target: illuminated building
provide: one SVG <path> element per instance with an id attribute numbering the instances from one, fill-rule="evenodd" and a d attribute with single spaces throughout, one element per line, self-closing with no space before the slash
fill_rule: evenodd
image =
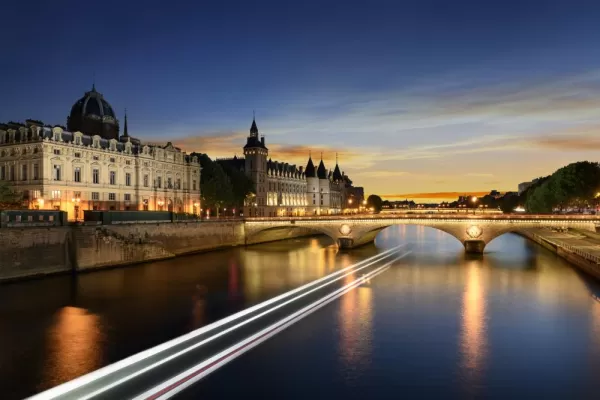
<path id="1" fill-rule="evenodd" d="M 244 208 L 244 215 L 254 217 L 296 216 L 337 214 L 341 213 L 345 203 L 347 188 L 351 187 L 351 182 L 348 177 L 341 172 L 336 160 L 334 171 L 328 171 L 322 159 L 316 169 L 310 156 L 306 168 L 283 162 L 272 161 L 268 156 L 268 149 L 265 144 L 264 136 L 259 138 L 259 132 L 255 120 L 253 120 L 247 142 L 243 149 L 245 158 L 222 159 L 217 161 L 224 163 L 230 163 L 250 177 L 255 184 L 255 192 L 254 197 L 248 200 Z"/>
<path id="2" fill-rule="evenodd" d="M 169 142 L 165 145 L 145 144 L 129 136 L 125 114 L 123 134 L 119 136 L 119 123 L 111 106 L 94 87 L 75 103 L 67 120 L 69 131 L 59 126 L 49 127 L 38 121 L 27 120 L 25 124 L 10 123 L 0 125 L 0 180 L 7 181 L 14 190 L 23 193 L 23 198 L 29 208 L 62 210 L 68 212 L 70 219 L 82 218 L 82 210 L 165 210 L 198 214 L 200 210 L 200 165 L 196 157 L 191 157 Z"/>

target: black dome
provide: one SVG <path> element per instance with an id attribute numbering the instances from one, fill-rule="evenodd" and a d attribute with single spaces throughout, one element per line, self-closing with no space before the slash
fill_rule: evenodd
<path id="1" fill-rule="evenodd" d="M 119 139 L 119 124 L 112 107 L 103 97 L 103 95 L 95 90 L 94 86 L 91 91 L 88 92 L 73 105 L 70 115 L 67 121 L 67 129 L 72 132 L 79 131 L 89 135 L 99 135 L 106 139 Z"/>

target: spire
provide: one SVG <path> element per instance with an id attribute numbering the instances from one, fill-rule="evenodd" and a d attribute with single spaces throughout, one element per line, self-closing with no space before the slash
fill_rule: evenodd
<path id="1" fill-rule="evenodd" d="M 95 86 L 95 70 L 93 73 L 93 79 L 92 92 L 95 92 L 96 91 Z"/>
<path id="2" fill-rule="evenodd" d="M 315 177 L 316 175 L 316 173 L 314 165 L 309 151 L 309 158 L 305 171 L 305 175 L 307 178 L 310 177 Z"/>
<path id="3" fill-rule="evenodd" d="M 322 162 L 323 158 L 323 152 L 320 153 L 321 157 L 320 156 Z"/>
<path id="4" fill-rule="evenodd" d="M 123 135 L 124 137 L 128 137 L 128 133 L 127 116 L 127 111 L 125 107 L 124 122 L 124 126 Z"/>
<path id="5" fill-rule="evenodd" d="M 324 164 L 323 160 L 321 159 L 319 166 L 317 170 L 317 175 L 319 179 L 327 179 L 327 171 Z"/>
<path id="6" fill-rule="evenodd" d="M 258 129 L 255 120 L 255 116 L 253 111 L 253 119 L 252 124 L 250 130 L 250 136 L 253 137 L 258 137 Z"/>
<path id="7" fill-rule="evenodd" d="M 343 180 L 343 174 L 340 170 L 338 163 L 338 153 L 336 153 L 336 163 L 333 174 L 333 180 L 335 181 L 339 181 Z"/>

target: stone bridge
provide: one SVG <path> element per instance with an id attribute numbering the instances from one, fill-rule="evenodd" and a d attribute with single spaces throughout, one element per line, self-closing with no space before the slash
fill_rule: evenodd
<path id="1" fill-rule="evenodd" d="M 294 230 L 299 229 L 325 234 L 334 239 L 340 248 L 350 249 L 371 242 L 381 230 L 393 225 L 415 225 L 432 227 L 450 234 L 460 241 L 468 253 L 483 253 L 485 246 L 493 239 L 507 232 L 517 232 L 522 229 L 536 227 L 573 228 L 596 232 L 597 226 L 600 230 L 600 217 L 589 215 L 460 215 L 455 214 L 413 215 L 404 214 L 388 216 L 372 215 L 286 218 L 246 218 L 245 223 L 245 235 L 247 244 L 259 241 L 266 235 L 271 239 L 279 238 L 284 239 Z"/>

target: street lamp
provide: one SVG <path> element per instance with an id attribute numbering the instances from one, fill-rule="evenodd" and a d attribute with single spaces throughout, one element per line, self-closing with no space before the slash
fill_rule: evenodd
<path id="1" fill-rule="evenodd" d="M 43 209 L 44 203 L 44 199 L 42 198 L 38 198 L 37 201 L 38 205 L 37 208 L 39 209 Z"/>
<path id="2" fill-rule="evenodd" d="M 158 203 L 159 209 L 159 211 L 162 211 L 162 208 L 164 204 L 164 201 L 162 200 L 158 200 L 157 205 Z"/>
<path id="3" fill-rule="evenodd" d="M 193 214 L 196 215 L 197 215 L 197 211 L 199 206 L 199 203 L 198 202 L 194 202 L 193 205 Z"/>
<path id="4" fill-rule="evenodd" d="M 80 198 L 79 197 L 75 197 L 71 199 L 74 205 L 75 221 L 76 222 L 78 221 L 78 217 L 79 209 Z"/>
<path id="5" fill-rule="evenodd" d="M 474 214 L 473 212 L 474 215 L 476 211 L 476 204 L 478 200 L 479 199 L 475 196 L 472 196 L 471 200 L 473 203 Z"/>

